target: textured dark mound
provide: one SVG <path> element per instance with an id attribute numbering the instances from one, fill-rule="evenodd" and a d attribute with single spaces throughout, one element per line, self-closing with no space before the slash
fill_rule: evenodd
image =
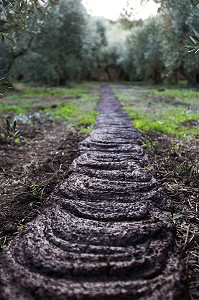
<path id="1" fill-rule="evenodd" d="M 104 87 L 99 107 L 100 114 L 95 128 L 89 137 L 80 145 L 81 155 L 72 163 L 70 177 L 55 191 L 42 215 L 28 225 L 26 229 L 14 240 L 4 252 L 1 262 L 2 267 L 0 277 L 1 282 L 0 293 L 0 299 L 18 300 L 41 299 L 59 300 L 64 299 L 93 299 L 97 300 L 110 299 L 116 300 L 141 299 L 188 299 L 183 286 L 182 273 L 178 260 L 172 253 L 173 249 L 173 226 L 169 221 L 165 221 L 164 211 L 170 208 L 170 201 L 164 196 L 153 177 L 144 167 L 146 158 L 140 145 L 141 138 L 137 131 L 132 127 L 130 120 L 122 110 L 119 104 L 108 88 Z"/>

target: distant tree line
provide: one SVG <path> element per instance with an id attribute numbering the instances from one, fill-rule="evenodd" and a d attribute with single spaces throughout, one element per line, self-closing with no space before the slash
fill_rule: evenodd
<path id="1" fill-rule="evenodd" d="M 42 84 L 61 85 L 71 80 L 151 80 L 155 83 L 160 83 L 166 79 L 174 83 L 180 78 L 184 78 L 192 85 L 199 83 L 199 55 L 188 52 L 198 40 L 197 28 L 199 28 L 199 7 L 190 0 L 155 0 L 161 5 L 159 14 L 147 20 L 131 21 L 124 16 L 116 22 L 109 21 L 103 18 L 91 17 L 86 11 L 80 0 L 29 1 L 21 0 L 19 1 L 0 1 L 0 31 L 2 42 L 0 46 L 0 65 L 1 77 L 8 73 L 14 78 L 28 82 L 36 82 Z M 187 48 L 190 35 L 192 44 Z"/>

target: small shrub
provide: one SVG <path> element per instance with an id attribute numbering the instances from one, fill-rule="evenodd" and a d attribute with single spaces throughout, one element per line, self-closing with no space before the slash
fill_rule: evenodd
<path id="1" fill-rule="evenodd" d="M 7 120 L 6 118 L 6 124 L 5 128 L 1 126 L 1 128 L 3 131 L 3 133 L 1 133 L 1 140 L 9 142 L 13 145 L 17 136 L 19 132 L 20 131 L 16 129 L 17 124 L 16 120 L 14 120 L 12 125 L 8 118 Z"/>

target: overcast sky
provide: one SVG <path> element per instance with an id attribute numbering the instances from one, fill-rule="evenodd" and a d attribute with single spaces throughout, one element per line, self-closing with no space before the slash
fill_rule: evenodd
<path id="1" fill-rule="evenodd" d="M 86 8 L 88 12 L 89 13 L 96 16 L 102 16 L 109 19 L 114 20 L 116 20 L 119 16 L 122 9 L 125 5 L 127 1 L 125 0 L 83 0 L 82 2 Z M 136 17 L 137 19 L 141 18 L 145 19 L 149 17 L 150 15 L 154 15 L 157 13 L 158 5 L 151 0 L 146 4 L 143 6 L 140 5 L 140 0 L 128 0 L 131 5 L 136 11 Z"/>

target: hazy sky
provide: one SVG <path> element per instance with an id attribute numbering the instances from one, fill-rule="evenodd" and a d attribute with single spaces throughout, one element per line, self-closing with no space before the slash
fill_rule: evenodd
<path id="1" fill-rule="evenodd" d="M 125 5 L 127 1 L 125 0 L 83 0 L 82 2 L 86 8 L 89 13 L 96 16 L 104 16 L 104 17 L 112 20 L 116 20 L 119 16 L 122 9 Z M 152 15 L 156 14 L 158 7 L 158 5 L 156 4 L 151 0 L 146 4 L 144 6 L 140 6 L 140 0 L 129 0 L 130 5 L 136 10 L 136 17 L 137 19 L 141 18 L 145 19 Z"/>

